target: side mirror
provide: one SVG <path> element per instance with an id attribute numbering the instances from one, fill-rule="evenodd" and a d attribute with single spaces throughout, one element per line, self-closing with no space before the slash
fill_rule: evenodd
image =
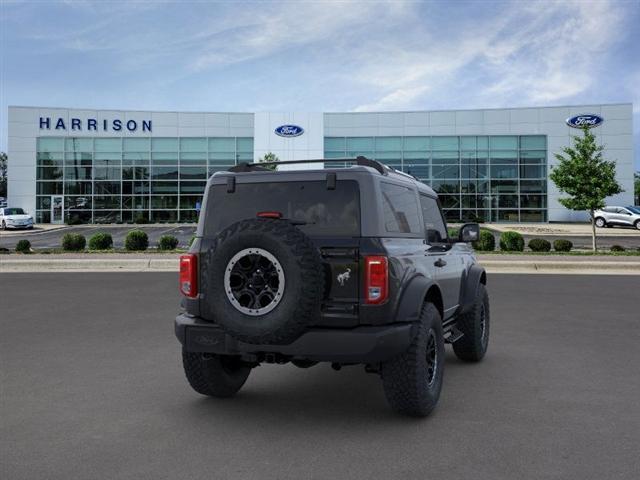
<path id="1" fill-rule="evenodd" d="M 480 235 L 480 226 L 476 223 L 469 223 L 462 226 L 459 231 L 458 242 L 473 242 L 478 240 Z"/>

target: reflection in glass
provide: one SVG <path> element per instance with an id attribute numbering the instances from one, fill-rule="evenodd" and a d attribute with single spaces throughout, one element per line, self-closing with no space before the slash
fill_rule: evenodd
<path id="1" fill-rule="evenodd" d="M 394 167 L 416 176 L 443 194 L 468 194 L 468 198 L 459 198 L 458 203 L 447 206 L 446 212 L 448 219 L 479 218 L 490 220 L 498 220 L 499 195 L 507 195 L 502 201 L 502 206 L 508 206 L 500 216 L 504 218 L 512 218 L 514 211 L 518 213 L 518 191 L 535 194 L 541 199 L 542 209 L 546 208 L 546 135 L 516 135 L 482 136 L 464 135 L 459 137 L 453 136 L 361 137 L 325 137 L 325 158 L 340 158 L 364 155 Z M 494 196 L 487 196 L 490 185 Z M 490 174 L 493 179 L 491 184 L 487 180 Z M 398 155 L 402 155 L 402 161 L 398 162 Z M 326 164 L 335 168 L 336 164 Z M 460 177 L 460 183 L 455 182 Z"/>

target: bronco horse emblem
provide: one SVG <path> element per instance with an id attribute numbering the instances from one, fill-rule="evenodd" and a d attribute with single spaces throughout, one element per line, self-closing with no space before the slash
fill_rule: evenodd
<path id="1" fill-rule="evenodd" d="M 350 279 L 350 275 L 351 269 L 349 268 L 348 267 L 346 271 L 342 273 L 337 275 L 337 280 L 340 285 L 340 286 L 344 286 L 345 282 Z"/>

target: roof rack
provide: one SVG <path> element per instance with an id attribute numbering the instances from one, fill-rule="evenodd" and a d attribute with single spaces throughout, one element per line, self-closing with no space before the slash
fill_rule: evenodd
<path id="1" fill-rule="evenodd" d="M 259 171 L 270 171 L 263 166 L 272 165 L 305 164 L 316 163 L 336 163 L 353 162 L 360 166 L 365 166 L 370 167 L 376 170 L 382 175 L 386 175 L 390 172 L 396 172 L 395 170 L 375 160 L 369 159 L 363 156 L 359 156 L 355 158 L 342 158 L 320 159 L 285 161 L 250 163 L 243 162 L 228 169 L 229 172 L 237 173 Z"/>

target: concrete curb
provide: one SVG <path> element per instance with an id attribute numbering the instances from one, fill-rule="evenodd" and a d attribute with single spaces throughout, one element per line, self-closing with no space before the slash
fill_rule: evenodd
<path id="1" fill-rule="evenodd" d="M 38 272 L 110 272 L 119 271 L 142 272 L 178 272 L 178 257 L 159 258 L 152 256 L 139 258 L 36 258 L 28 256 L 22 256 L 18 258 L 0 258 L 0 273 L 19 272 L 27 273 Z M 505 260 L 481 259 L 480 264 L 490 273 L 512 273 L 533 274 L 538 273 L 561 274 L 619 274 L 640 275 L 640 261 L 589 261 L 585 260 L 577 261 L 525 260 L 517 260 L 513 259 Z"/>
<path id="2" fill-rule="evenodd" d="M 486 260 L 479 262 L 486 269 L 488 273 L 536 273 L 559 274 L 617 274 L 640 275 L 640 262 L 634 261 L 625 262 L 603 261 L 594 262 L 592 261 L 565 261 L 557 262 L 551 261 Z"/>
<path id="3" fill-rule="evenodd" d="M 124 259 L 56 259 L 42 259 L 23 258 L 19 259 L 0 259 L 0 273 L 17 272 L 29 273 L 34 272 L 100 272 L 121 271 L 142 272 L 146 271 L 165 272 L 177 272 L 179 267 L 177 258 L 146 258 Z"/>

